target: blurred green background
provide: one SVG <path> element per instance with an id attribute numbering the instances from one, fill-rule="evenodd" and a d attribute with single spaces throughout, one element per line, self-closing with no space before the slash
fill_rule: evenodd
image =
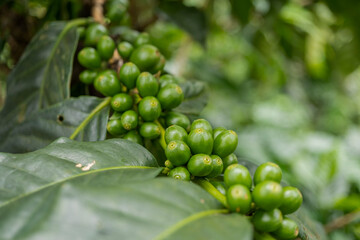
<path id="1" fill-rule="evenodd" d="M 360 84 L 360 26 L 358 22 L 360 11 L 360 0 L 326 0 L 322 1 L 302 0 L 186 0 L 182 1 L 133 0 L 121 24 L 149 32 L 152 41 L 168 59 L 166 70 L 188 80 L 200 80 L 208 83 L 210 95 L 208 104 L 201 116 L 209 120 L 215 127 L 222 126 L 236 130 L 239 135 L 238 155 L 257 164 L 267 161 L 276 162 L 283 168 L 286 182 L 302 189 L 309 215 L 325 225 L 344 215 L 350 216 L 349 221 L 343 221 L 342 225 L 328 226 L 330 239 L 360 239 Z M 0 4 L 0 110 L 6 95 L 6 77 L 17 62 L 32 36 L 48 21 L 69 19 L 91 16 L 92 1 L 70 0 L 59 1 L 41 0 L 4 0 Z"/>

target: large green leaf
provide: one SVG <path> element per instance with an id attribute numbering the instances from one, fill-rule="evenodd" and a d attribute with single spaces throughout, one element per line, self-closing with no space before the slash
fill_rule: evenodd
<path id="1" fill-rule="evenodd" d="M 45 148 L 28 154 L 0 154 L 0 173 L 2 177 L 0 183 L 0 239 L 156 239 L 216 239 L 224 233 L 227 239 L 236 239 L 240 236 L 250 240 L 252 235 L 252 227 L 245 217 L 238 215 L 224 215 L 219 202 L 200 187 L 192 183 L 178 181 L 168 178 L 153 179 L 161 170 L 157 165 L 156 160 L 141 146 L 126 140 L 114 139 L 98 142 L 78 142 L 62 138 Z M 89 171 L 83 167 L 91 166 Z"/>
<path id="2" fill-rule="evenodd" d="M 69 99 L 40 111 L 35 113 L 21 123 L 17 124 L 16 127 L 10 130 L 8 136 L 0 139 L 0 151 L 16 153 L 30 152 L 46 146 L 61 136 L 68 137 L 73 133 L 75 129 L 89 114 L 95 107 L 103 101 L 101 98 L 84 96 L 82 97 Z M 82 130 L 76 139 L 83 141 L 95 141 L 105 139 L 106 135 L 106 126 L 108 117 L 109 107 L 106 107 L 95 115 L 83 131 Z"/>
<path id="3" fill-rule="evenodd" d="M 1 178 L 0 185 L 0 204 L 8 201 L 12 201 L 14 197 L 28 194 L 34 191 L 37 191 L 47 185 L 65 181 L 77 175 L 89 170 L 96 170 L 118 166 L 144 166 L 157 167 L 158 165 L 153 156 L 141 146 L 126 140 L 118 139 L 114 139 L 97 142 L 78 142 L 65 138 L 61 138 L 56 141 L 45 148 L 26 154 L 18 154 L 0 153 L 0 174 Z"/>
<path id="4" fill-rule="evenodd" d="M 0 114 L 0 138 L 5 140 L 7 136 L 16 125 L 23 122 L 33 114 L 40 110 L 62 101 L 70 97 L 69 88 L 69 83 L 72 71 L 73 58 L 76 48 L 78 40 L 78 35 L 75 27 L 81 20 L 70 22 L 54 22 L 47 25 L 35 36 L 27 47 L 19 62 L 9 76 L 7 80 L 7 95 L 4 108 Z"/>
<path id="5" fill-rule="evenodd" d="M 180 84 L 180 85 L 184 93 L 184 98 L 185 98 L 181 105 L 174 110 L 189 115 L 194 115 L 196 116 L 200 114 L 203 109 L 206 105 L 208 100 L 208 92 L 207 85 L 202 82 L 198 81 L 187 81 Z"/>

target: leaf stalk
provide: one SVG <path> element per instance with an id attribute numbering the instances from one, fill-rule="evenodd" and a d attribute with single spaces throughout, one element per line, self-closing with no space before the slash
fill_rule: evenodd
<path id="1" fill-rule="evenodd" d="M 165 130 L 161 124 L 157 119 L 155 122 L 159 127 L 161 132 L 159 142 L 164 151 L 165 151 L 167 145 L 165 139 Z"/>
<path id="2" fill-rule="evenodd" d="M 83 130 L 86 126 L 92 119 L 95 115 L 109 105 L 111 101 L 111 97 L 107 97 L 94 109 L 93 110 L 83 121 L 75 130 L 69 138 L 73 140 L 79 133 L 79 132 Z"/>
<path id="3" fill-rule="evenodd" d="M 197 179 L 193 181 L 200 186 L 209 193 L 221 203 L 224 207 L 228 208 L 228 203 L 227 205 L 226 197 L 221 193 L 208 181 L 204 179 Z"/>

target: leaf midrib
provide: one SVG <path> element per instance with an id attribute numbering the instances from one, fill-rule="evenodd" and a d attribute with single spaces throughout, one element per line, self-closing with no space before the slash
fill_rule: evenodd
<path id="1" fill-rule="evenodd" d="M 226 209 L 212 209 L 210 210 L 202 211 L 195 214 L 188 216 L 190 217 L 185 218 L 178 222 L 173 225 L 159 234 L 159 235 L 154 238 L 154 240 L 163 240 L 170 236 L 174 233 L 179 230 L 186 225 L 190 224 L 190 223 L 207 216 L 220 214 L 224 214 L 230 212 Z"/>
<path id="2" fill-rule="evenodd" d="M 38 109 L 41 109 L 43 95 L 45 83 L 45 79 L 48 74 L 48 71 L 50 63 L 53 60 L 55 52 L 58 46 L 63 39 L 65 34 L 73 27 L 74 27 L 73 24 L 67 23 L 64 28 L 61 32 L 55 43 L 54 47 L 53 47 L 49 57 L 50 61 L 47 61 L 44 71 L 40 88 L 39 99 L 38 105 Z"/>
<path id="3" fill-rule="evenodd" d="M 71 180 L 85 176 L 96 173 L 114 170 L 129 169 L 157 169 L 157 167 L 137 166 L 120 166 L 118 167 L 113 167 L 98 169 L 87 172 L 85 172 L 78 174 L 62 179 L 61 180 L 52 182 L 29 192 L 27 192 L 9 200 L 0 205 L 0 209 L 12 203 L 20 200 L 31 195 L 41 191 L 43 190 Z"/>
<path id="4" fill-rule="evenodd" d="M 55 43 L 54 47 L 53 47 L 49 57 L 49 59 L 53 59 L 55 52 L 58 46 L 63 39 L 65 34 L 69 31 L 74 27 L 87 23 L 87 20 L 85 19 L 76 19 L 66 24 L 64 28 L 61 32 Z M 44 72 L 45 72 L 43 76 L 41 84 L 40 89 L 39 99 L 38 108 L 41 109 L 41 102 L 43 97 L 43 93 L 45 84 L 45 76 L 49 75 L 48 74 L 48 69 L 51 61 L 47 61 Z M 66 98 L 70 97 L 69 96 L 69 91 L 67 91 L 66 96 L 67 94 Z"/>

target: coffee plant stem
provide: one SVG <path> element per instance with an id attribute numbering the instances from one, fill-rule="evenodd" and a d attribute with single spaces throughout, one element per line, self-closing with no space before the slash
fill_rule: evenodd
<path id="1" fill-rule="evenodd" d="M 79 26 L 87 24 L 94 21 L 93 20 L 92 18 L 80 18 L 78 19 L 74 19 L 76 20 L 69 21 L 65 28 L 63 32 L 67 32 L 70 29 L 76 26 Z"/>
<path id="2" fill-rule="evenodd" d="M 227 207 L 227 204 L 226 197 L 215 188 L 209 181 L 202 179 L 197 179 L 193 181 L 200 186 L 214 197 L 226 207 Z"/>
<path id="3" fill-rule="evenodd" d="M 360 219 L 360 210 L 358 209 L 354 211 L 340 217 L 327 224 L 325 227 L 326 232 L 329 233 L 337 229 L 342 228 L 347 225 L 359 219 Z"/>
<path id="4" fill-rule="evenodd" d="M 161 146 L 164 150 L 165 151 L 167 145 L 165 141 L 165 131 L 163 127 L 159 121 L 157 120 L 154 122 L 159 126 L 161 133 L 160 137 L 159 142 Z"/>
<path id="5" fill-rule="evenodd" d="M 83 121 L 75 130 L 70 137 L 70 139 L 75 139 L 75 138 L 81 130 L 83 130 L 86 126 L 92 119 L 96 114 L 109 105 L 111 101 L 111 97 L 106 97 L 108 98 L 104 98 L 104 100 L 88 115 Z"/>

